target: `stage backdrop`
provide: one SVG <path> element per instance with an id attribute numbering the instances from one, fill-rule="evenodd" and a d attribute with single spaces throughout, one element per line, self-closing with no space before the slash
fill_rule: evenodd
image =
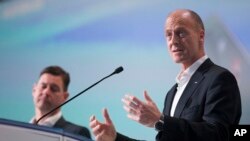
<path id="1" fill-rule="evenodd" d="M 121 100 L 124 95 L 128 93 L 143 99 L 143 91 L 147 90 L 160 109 L 162 109 L 165 95 L 175 82 L 175 78 L 181 66 L 174 64 L 169 56 L 164 35 L 164 23 L 168 12 L 177 8 L 189 8 L 200 14 L 206 26 L 206 49 L 209 56 L 213 61 L 231 70 L 237 78 L 241 91 L 243 112 L 240 124 L 250 124 L 249 96 L 250 72 L 249 54 L 250 46 L 249 34 L 250 17 L 248 12 L 250 3 L 246 0 L 236 1 L 229 0 L 225 1 L 212 0 L 208 1 L 178 0 L 159 0 L 155 1 L 135 0 L 128 0 L 124 1 L 112 0 L 99 1 L 95 0 L 23 0 L 0 0 L 0 117 L 20 121 L 28 122 L 34 114 L 33 102 L 31 93 L 33 84 L 37 81 L 40 70 L 49 65 L 59 65 L 66 69 L 71 74 L 71 83 L 69 89 L 71 97 L 112 72 L 119 66 L 123 66 L 124 70 L 121 74 L 115 75 L 96 86 L 63 107 L 63 113 L 67 119 L 78 124 L 88 127 L 90 115 L 95 115 L 103 122 L 101 111 L 105 106 L 108 110 L 116 128 L 120 132 L 137 139 L 153 140 L 157 132 L 152 128 L 147 128 L 127 118 L 126 113 L 123 109 Z"/>

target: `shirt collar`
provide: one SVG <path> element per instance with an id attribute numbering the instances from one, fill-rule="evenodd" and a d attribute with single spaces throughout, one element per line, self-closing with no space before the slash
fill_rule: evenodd
<path id="1" fill-rule="evenodd" d="M 38 125 L 42 125 L 46 126 L 53 127 L 57 121 L 61 118 L 62 114 L 61 110 L 60 112 L 59 112 L 52 116 L 48 117 L 44 120 L 39 122 Z M 36 120 L 34 116 L 30 121 L 30 123 L 34 124 L 36 121 Z"/>
<path id="2" fill-rule="evenodd" d="M 178 85 L 182 85 L 189 81 L 189 80 L 194 73 L 199 67 L 208 57 L 209 56 L 205 55 L 196 61 L 189 67 L 185 70 L 180 72 L 177 76 L 176 79 L 176 81 Z"/>

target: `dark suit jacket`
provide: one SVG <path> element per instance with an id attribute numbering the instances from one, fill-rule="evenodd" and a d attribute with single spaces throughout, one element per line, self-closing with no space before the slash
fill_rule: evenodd
<path id="1" fill-rule="evenodd" d="M 191 78 L 184 91 L 178 103 L 173 117 L 169 117 L 172 101 L 176 92 L 177 85 L 174 85 L 168 93 L 166 97 L 165 104 L 163 112 L 165 116 L 164 121 L 164 130 L 158 133 L 157 140 L 162 141 L 168 140 L 173 141 L 177 140 L 188 141 L 224 141 L 228 140 L 229 134 L 229 125 L 238 124 L 241 116 L 241 102 L 239 89 L 235 77 L 227 70 L 214 64 L 210 59 L 207 59 L 198 69 Z"/>
<path id="2" fill-rule="evenodd" d="M 85 127 L 77 125 L 65 120 L 62 116 L 55 124 L 53 127 L 55 128 L 59 128 L 62 129 L 67 132 L 78 135 L 84 136 L 91 139 L 91 136 L 89 130 Z"/>
<path id="3" fill-rule="evenodd" d="M 193 75 L 187 85 L 178 103 L 173 117 L 169 117 L 172 103 L 176 90 L 177 84 L 174 85 L 167 94 L 163 111 L 164 117 L 164 123 L 163 130 L 159 132 L 156 137 L 156 141 L 224 141 L 228 140 L 229 134 L 229 125 L 238 124 L 241 116 L 241 102 L 239 89 L 235 77 L 227 70 L 221 67 L 216 65 L 208 58 L 198 69 Z M 118 134 L 117 141 L 132 141 L 135 139 L 131 139 L 123 135 Z"/>

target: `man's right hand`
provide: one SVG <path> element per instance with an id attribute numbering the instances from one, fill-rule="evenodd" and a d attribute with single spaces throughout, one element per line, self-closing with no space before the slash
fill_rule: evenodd
<path id="1" fill-rule="evenodd" d="M 115 141 L 117 134 L 114 126 L 111 119 L 110 119 L 107 109 L 104 109 L 103 112 L 103 116 L 105 120 L 105 122 L 103 123 L 99 122 L 95 117 L 96 116 L 91 116 L 90 119 L 90 123 L 89 125 L 92 130 L 93 135 L 94 133 L 95 139 L 97 141 Z"/>

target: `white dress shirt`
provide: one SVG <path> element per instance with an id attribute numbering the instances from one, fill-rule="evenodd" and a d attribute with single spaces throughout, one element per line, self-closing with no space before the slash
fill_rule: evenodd
<path id="1" fill-rule="evenodd" d="M 49 127 L 53 127 L 57 121 L 61 118 L 62 114 L 61 110 L 60 112 L 59 112 L 52 116 L 48 117 L 44 120 L 39 121 L 38 125 L 48 126 Z M 36 120 L 34 116 L 30 121 L 30 123 L 35 124 L 36 122 Z"/>
<path id="2" fill-rule="evenodd" d="M 179 100 L 183 93 L 183 92 L 185 89 L 190 79 L 194 73 L 199 67 L 208 57 L 206 54 L 205 56 L 204 56 L 199 59 L 189 67 L 185 70 L 181 72 L 177 75 L 176 80 L 178 86 L 177 87 L 177 91 L 174 97 L 171 108 L 170 115 L 172 118 L 174 115 L 174 113 Z"/>

